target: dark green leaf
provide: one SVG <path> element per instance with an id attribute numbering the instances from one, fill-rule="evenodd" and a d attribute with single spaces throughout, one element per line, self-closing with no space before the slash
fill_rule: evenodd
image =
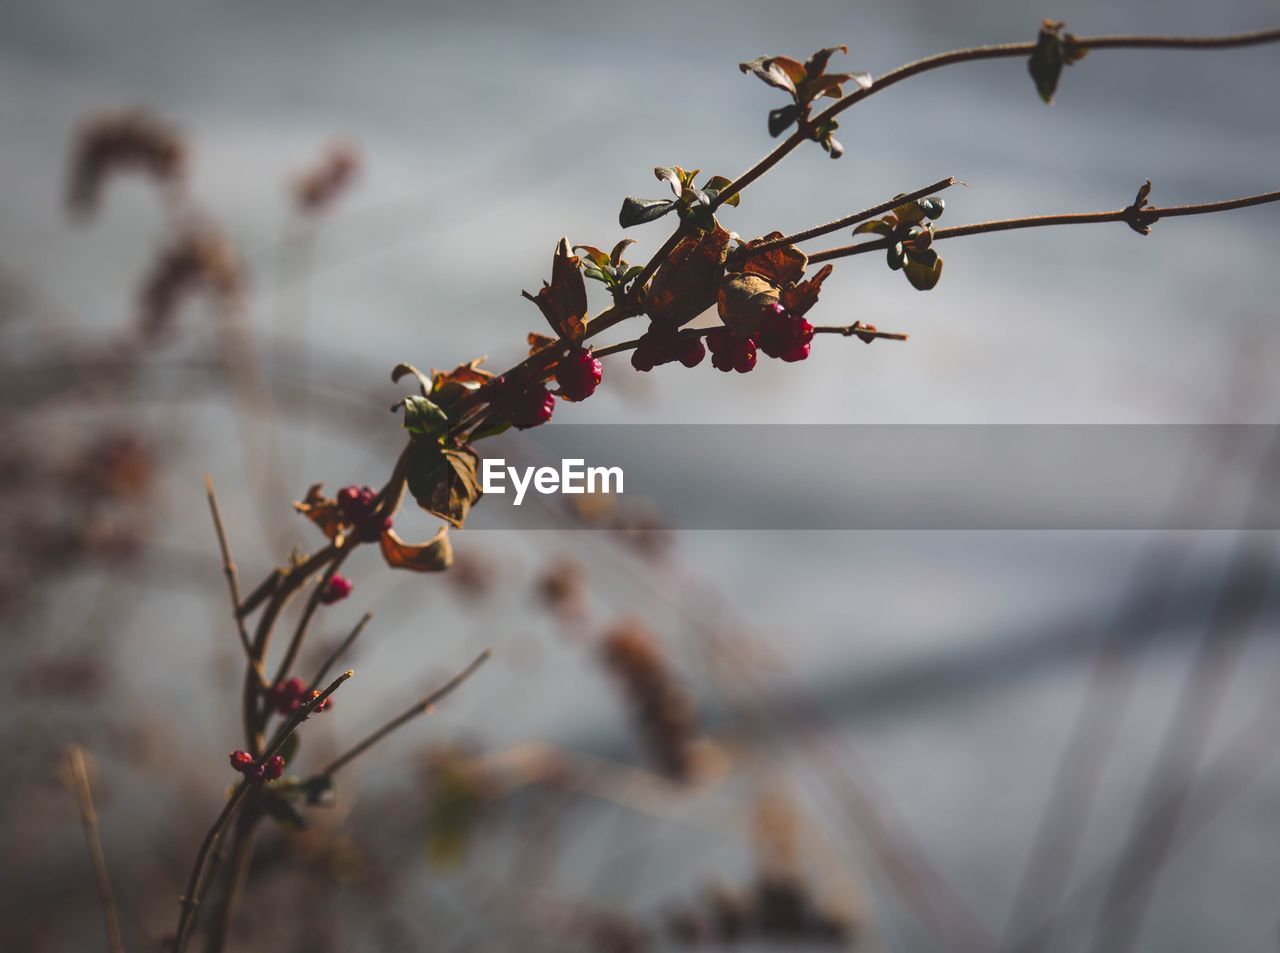
<path id="1" fill-rule="evenodd" d="M 655 220 L 670 212 L 677 204 L 675 200 L 648 199 L 639 199 L 628 196 L 624 200 L 619 216 L 619 224 L 625 228 Z"/>
<path id="2" fill-rule="evenodd" d="M 943 260 L 931 249 L 923 253 L 908 256 L 903 267 L 904 272 L 909 281 L 917 290 L 926 291 L 933 289 L 937 285 L 942 272 Z"/>
<path id="3" fill-rule="evenodd" d="M 710 178 L 705 185 L 704 189 L 707 194 L 715 198 L 729 186 L 733 183 L 726 177 L 717 175 Z M 741 197 L 741 193 L 735 193 L 734 195 L 725 200 L 721 204 L 737 207 L 740 203 Z"/>
<path id="4" fill-rule="evenodd" d="M 768 131 L 772 137 L 776 137 L 796 122 L 800 112 L 799 106 L 793 104 L 771 110 L 768 115 Z"/>
<path id="5" fill-rule="evenodd" d="M 1066 59 L 1062 34 L 1062 23 L 1046 20 L 1042 22 L 1035 47 L 1028 62 L 1028 70 L 1034 81 L 1037 90 L 1044 103 L 1050 104 L 1055 94 Z"/>
<path id="6" fill-rule="evenodd" d="M 471 506 L 482 495 L 477 473 L 479 462 L 477 454 L 469 447 L 448 448 L 432 441 L 414 440 L 410 448 L 408 487 L 417 502 L 424 510 L 445 520 L 457 528 L 462 526 Z"/>
<path id="7" fill-rule="evenodd" d="M 414 395 L 405 398 L 391 409 L 403 407 L 404 413 L 403 426 L 416 437 L 436 437 L 448 431 L 449 418 L 442 409 L 428 398 Z"/>

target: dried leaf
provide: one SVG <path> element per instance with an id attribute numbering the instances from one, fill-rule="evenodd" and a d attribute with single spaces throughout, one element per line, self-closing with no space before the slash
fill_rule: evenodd
<path id="1" fill-rule="evenodd" d="M 431 391 L 431 383 L 423 372 L 413 365 L 406 363 L 400 363 L 395 366 L 391 373 L 391 379 L 393 383 L 398 383 L 404 376 L 411 375 L 416 377 L 419 382 L 422 396 L 428 396 Z"/>
<path id="2" fill-rule="evenodd" d="M 759 57 L 754 60 L 738 64 L 741 72 L 754 74 L 767 84 L 794 94 L 799 83 L 803 81 L 806 75 L 804 65 L 788 57 L 776 56 L 774 57 Z"/>
<path id="3" fill-rule="evenodd" d="M 730 234 L 718 226 L 712 230 L 682 239 L 655 274 L 646 301 L 646 312 L 654 321 L 671 326 L 683 325 L 716 303 L 718 285 L 723 274 Z"/>
<path id="4" fill-rule="evenodd" d="M 587 299 L 584 279 L 579 267 L 579 259 L 571 253 L 569 240 L 563 237 L 557 246 L 553 260 L 552 279 L 535 295 L 521 294 L 537 305 L 559 337 L 576 342 L 581 340 L 585 333 L 585 319 L 587 311 Z"/>
<path id="5" fill-rule="evenodd" d="M 423 509 L 457 527 L 462 526 L 471 507 L 483 494 L 478 476 L 479 458 L 469 446 L 451 448 L 427 439 L 417 439 L 411 444 L 408 477 L 408 488 Z"/>
<path id="6" fill-rule="evenodd" d="M 749 242 L 744 249 L 741 268 L 742 272 L 761 276 L 776 285 L 783 286 L 793 284 L 801 278 L 807 265 L 807 256 L 793 245 L 776 246 L 758 253 L 752 253 L 753 247 L 782 237 L 782 233 L 774 231 L 761 238 Z"/>
<path id="7" fill-rule="evenodd" d="M 779 288 L 764 278 L 754 274 L 735 273 L 726 276 L 721 283 L 717 297 L 718 312 L 724 324 L 741 335 L 748 335 L 759 329 L 764 308 L 779 301 Z"/>
<path id="8" fill-rule="evenodd" d="M 784 289 L 781 294 L 780 303 L 793 315 L 802 316 L 806 314 L 818 300 L 822 284 L 833 271 L 833 265 L 827 264 L 809 278 L 791 287 Z"/>
<path id="9" fill-rule="evenodd" d="M 385 530 L 380 539 L 380 547 L 385 560 L 389 566 L 419 572 L 440 572 L 448 569 L 452 563 L 452 553 L 451 544 L 446 527 L 442 527 L 432 539 L 423 544 L 410 544 L 405 542 L 391 529 Z"/>
<path id="10" fill-rule="evenodd" d="M 429 393 L 433 400 L 442 407 L 447 407 L 466 393 L 477 390 L 493 378 L 493 374 L 479 367 L 485 359 L 483 356 L 461 365 L 448 372 L 432 369 Z"/>
<path id="11" fill-rule="evenodd" d="M 553 337 L 541 334 L 537 332 L 529 332 L 527 336 L 527 342 L 530 348 L 529 354 L 531 356 L 547 347 L 555 344 L 557 339 Z"/>
<path id="12" fill-rule="evenodd" d="M 317 525 L 329 540 L 336 541 L 343 535 L 341 530 L 342 520 L 340 509 L 336 500 L 324 496 L 321 490 L 323 484 L 315 483 L 309 489 L 303 502 L 293 502 L 293 507 Z"/>

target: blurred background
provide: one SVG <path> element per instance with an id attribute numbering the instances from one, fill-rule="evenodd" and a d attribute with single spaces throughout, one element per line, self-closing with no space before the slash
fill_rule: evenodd
<path id="1" fill-rule="evenodd" d="M 1228 33 L 1276 25 L 1274 3 L 979 2 L 409 3 L 0 1 L 0 604 L 3 620 L 0 926 L 11 950 L 107 949 L 64 749 L 84 746 L 127 948 L 162 949 L 197 846 L 232 780 L 225 753 L 240 746 L 241 659 L 201 479 L 212 476 L 245 589 L 321 536 L 289 506 L 312 485 L 383 484 L 403 441 L 388 372 L 399 361 L 446 369 L 485 353 L 495 371 L 517 362 L 542 318 L 518 293 L 539 288 L 558 237 L 610 248 L 622 195 L 661 196 L 650 168 L 676 164 L 734 177 L 770 148 L 764 117 L 782 95 L 737 71 L 740 60 L 849 44 L 832 68 L 881 72 L 949 47 L 1031 40 L 1043 15 L 1079 33 Z M 531 530 L 493 519 L 453 534 L 456 566 L 441 577 L 387 571 L 371 551 L 351 559 L 352 596 L 320 611 L 304 668 L 315 666 L 368 609 L 375 617 L 348 657 L 358 675 L 305 730 L 298 758 L 313 770 L 492 646 L 495 658 L 432 716 L 410 724 L 341 777 L 334 806 L 307 810 L 307 829 L 264 832 L 228 948 L 335 950 L 842 948 L 866 950 L 1274 950 L 1280 925 L 1274 687 L 1279 670 L 1272 532 L 661 531 L 662 513 L 649 511 L 617 532 L 565 516 L 563 528 Z M 1160 222 L 1146 239 L 1117 224 L 984 235 L 946 244 L 943 282 L 921 295 L 870 255 L 839 263 L 812 318 L 909 332 L 908 344 L 820 338 L 805 364 L 763 363 L 747 376 L 670 365 L 643 376 L 613 357 L 595 400 L 558 407 L 556 424 L 1272 424 L 1278 407 L 1274 206 Z M 1030 214 L 1121 208 L 1148 177 L 1155 205 L 1210 201 L 1277 189 L 1279 48 L 1214 52 L 1098 51 L 1066 72 L 1052 108 L 1041 104 L 1019 59 L 966 64 L 908 81 L 842 115 L 843 159 L 802 147 L 721 218 L 742 236 L 802 229 L 954 174 L 943 225 Z M 184 151 L 184 189 L 126 172 L 110 179 L 95 204 L 68 192 L 77 131 L 100 116 L 132 108 L 171 126 Z M 1273 467 L 1209 427 L 1178 492 L 1209 500 L 1229 484 L 1269 499 Z M 747 447 L 722 465 L 741 479 L 805 484 L 803 463 L 761 463 Z M 337 162 L 352 172 L 319 200 L 305 190 Z M 640 262 L 667 236 L 662 223 L 633 230 Z M 402 536 L 423 540 L 435 526 L 417 511 L 396 518 Z M 848 486 L 848 507 L 875 507 L 875 486 Z"/>

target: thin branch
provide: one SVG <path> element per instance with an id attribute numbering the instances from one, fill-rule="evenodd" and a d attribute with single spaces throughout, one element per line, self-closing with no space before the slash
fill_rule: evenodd
<path id="1" fill-rule="evenodd" d="M 931 194 L 961 183 L 954 177 L 948 177 L 932 184 L 837 220 L 789 235 L 760 243 L 750 247 L 749 251 L 753 254 L 783 245 L 793 245 L 858 224 L 890 211 L 900 205 L 915 201 Z"/>
<path id="2" fill-rule="evenodd" d="M 331 776 L 350 762 L 409 721 L 424 713 L 429 713 L 434 706 L 466 682 L 491 656 L 491 650 L 486 649 L 473 662 L 438 689 L 415 704 L 403 713 L 390 721 L 335 759 L 318 774 L 323 777 Z"/>
<path id="3" fill-rule="evenodd" d="M 181 904 L 180 918 L 175 934 L 174 953 L 182 953 L 188 939 L 198 900 L 202 893 L 208 859 L 211 851 L 242 800 L 256 784 L 245 778 L 235 788 L 204 838 L 198 851 Z M 275 755 L 300 724 L 347 680 L 355 674 L 349 669 L 336 679 L 319 695 L 305 702 L 293 713 L 258 759 L 255 766 L 260 767 Z"/>
<path id="4" fill-rule="evenodd" d="M 328 657 L 311 681 L 308 687 L 309 691 L 315 689 L 336 663 L 340 659 L 363 632 L 373 617 L 372 612 L 366 612 L 358 622 L 351 632 L 335 650 Z"/>
<path id="5" fill-rule="evenodd" d="M 1163 207 L 1149 206 L 1139 208 L 1133 205 L 1120 209 L 1099 212 L 1033 216 L 1022 218 L 1000 220 L 936 229 L 934 241 L 980 234 L 1046 226 L 1116 222 L 1124 222 L 1131 225 L 1136 221 L 1149 224 L 1160 219 L 1214 213 L 1280 201 L 1280 190 L 1223 201 L 1191 205 Z M 821 251 L 808 257 L 811 264 L 888 248 L 889 243 L 886 238 L 847 245 Z"/>
<path id="6" fill-rule="evenodd" d="M 859 323 L 845 326 L 825 325 L 814 326 L 814 333 L 828 333 L 867 338 L 879 338 L 898 341 L 906 341 L 910 337 L 906 333 L 882 331 L 864 326 Z M 594 357 L 600 358 L 633 350 L 640 344 L 640 339 L 633 339 L 592 350 Z M 684 329 L 680 333 L 682 337 L 703 337 L 723 326 L 711 326 L 713 327 Z"/>
<path id="7" fill-rule="evenodd" d="M 260 685 L 265 686 L 265 678 L 260 660 L 255 660 L 249 636 L 241 610 L 241 597 L 237 569 L 233 560 L 211 477 L 206 475 L 204 479 L 207 498 L 222 558 L 223 570 L 227 583 L 232 603 L 232 614 L 242 646 L 251 669 L 257 675 Z"/>
<path id="8" fill-rule="evenodd" d="M 104 918 L 111 953 L 124 953 L 125 949 L 120 928 L 119 920 L 99 831 L 96 811 L 93 803 L 91 787 L 83 749 L 73 743 L 67 750 L 72 780 L 79 806 L 79 810 Z"/>
<path id="9" fill-rule="evenodd" d="M 337 554 L 329 564 L 319 582 L 311 593 L 291 639 L 280 662 L 272 685 L 278 684 L 286 678 L 296 659 L 315 613 L 330 583 L 355 546 L 347 545 L 337 550 Z"/>
<path id="10" fill-rule="evenodd" d="M 718 207 L 761 177 L 789 153 L 808 139 L 808 131 L 821 125 L 862 100 L 912 76 L 954 64 L 991 59 L 1029 56 L 1035 49 L 1036 41 L 980 46 L 937 54 L 899 67 L 883 75 L 866 88 L 854 91 L 811 119 L 717 195 L 712 208 Z M 1280 27 L 1255 32 L 1209 37 L 1184 37 L 1123 35 L 1073 38 L 1072 47 L 1083 50 L 1108 49 L 1225 49 L 1280 41 Z"/>

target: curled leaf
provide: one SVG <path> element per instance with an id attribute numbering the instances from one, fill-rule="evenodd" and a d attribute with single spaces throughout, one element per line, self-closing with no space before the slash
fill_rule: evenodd
<path id="1" fill-rule="evenodd" d="M 452 551 L 446 526 L 442 528 L 425 544 L 410 544 L 405 542 L 391 529 L 386 530 L 380 538 L 380 547 L 385 560 L 389 566 L 419 572 L 439 572 L 448 569 L 452 563 Z"/>
<path id="2" fill-rule="evenodd" d="M 395 366 L 391 373 L 391 379 L 393 383 L 398 383 L 404 376 L 413 375 L 419 382 L 422 396 L 427 397 L 431 390 L 431 382 L 423 372 L 410 363 L 400 363 Z"/>
<path id="3" fill-rule="evenodd" d="M 585 332 L 585 319 L 587 311 L 587 300 L 584 279 L 579 267 L 579 258 L 571 254 L 569 240 L 563 237 L 558 244 L 553 259 L 552 277 L 535 296 L 523 291 L 522 295 L 536 304 L 559 337 L 576 342 L 582 339 Z"/>
<path id="4" fill-rule="evenodd" d="M 557 340 L 556 338 L 536 332 L 529 332 L 526 339 L 530 349 L 530 356 L 537 353 L 547 347 L 555 344 Z"/>
<path id="5" fill-rule="evenodd" d="M 833 271 L 832 264 L 826 264 L 811 277 L 791 287 L 785 288 L 781 293 L 780 302 L 792 315 L 801 316 L 806 314 L 818 300 L 822 284 Z"/>
<path id="6" fill-rule="evenodd" d="M 624 199 L 619 216 L 619 222 L 621 227 L 625 228 L 655 220 L 665 215 L 677 207 L 676 200 L 640 199 L 628 196 Z"/>
<path id="7" fill-rule="evenodd" d="M 429 395 L 439 405 L 446 408 L 466 393 L 477 390 L 493 378 L 493 374 L 480 368 L 485 358 L 481 357 L 460 365 L 448 372 L 432 369 L 431 374 Z"/>
<path id="8" fill-rule="evenodd" d="M 759 329 L 764 309 L 779 301 L 780 291 L 775 285 L 759 275 L 735 273 L 726 276 L 720 285 L 717 297 L 718 312 L 724 324 L 742 336 L 749 335 Z"/>
<path id="9" fill-rule="evenodd" d="M 323 496 L 321 483 L 316 483 L 310 487 L 303 501 L 293 503 L 293 507 L 318 526 L 330 541 L 337 541 L 342 535 L 342 519 L 340 509 L 336 500 Z"/>
<path id="10" fill-rule="evenodd" d="M 654 321 L 672 326 L 683 325 L 716 303 L 718 286 L 723 272 L 730 236 L 723 228 L 717 226 L 712 230 L 682 239 L 655 274 L 647 296 L 645 310 Z"/>
<path id="11" fill-rule="evenodd" d="M 748 62 L 739 63 L 740 72 L 754 74 L 767 84 L 794 94 L 797 90 L 798 84 L 803 82 L 806 74 L 804 65 L 792 59 L 782 56 L 766 57 L 762 56 Z"/>

